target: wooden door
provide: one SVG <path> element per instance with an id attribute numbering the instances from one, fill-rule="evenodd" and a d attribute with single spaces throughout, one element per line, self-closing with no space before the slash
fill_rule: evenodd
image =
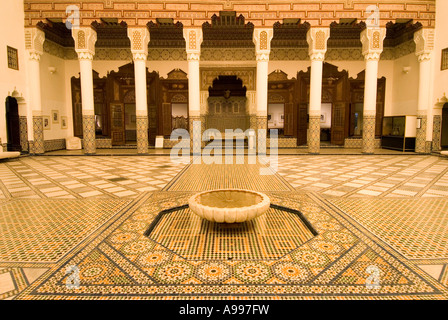
<path id="1" fill-rule="evenodd" d="M 378 137 L 382 136 L 382 127 L 384 114 L 385 94 L 385 89 L 386 79 L 384 78 L 380 78 L 382 79 L 378 79 L 377 96 L 376 114 L 375 133 L 376 137 Z"/>
<path id="2" fill-rule="evenodd" d="M 284 135 L 287 136 L 291 136 L 294 134 L 293 131 L 293 103 L 285 103 L 284 106 Z"/>
<path id="3" fill-rule="evenodd" d="M 297 146 L 307 145 L 308 116 L 308 91 L 307 87 L 308 85 L 306 80 L 302 77 L 298 77 L 298 89 L 299 95 L 298 99 L 299 101 L 297 108 Z"/>
<path id="4" fill-rule="evenodd" d="M 331 137 L 331 144 L 336 145 L 344 145 L 345 140 L 348 136 L 349 128 L 349 115 L 350 111 L 349 106 L 348 83 L 348 74 L 346 73 L 335 83 L 334 97 L 332 109 Z"/>
<path id="5" fill-rule="evenodd" d="M 125 115 L 124 108 L 124 103 L 110 103 L 111 117 L 111 133 L 112 145 L 124 145 L 126 141 L 125 140 L 125 123 L 124 119 Z"/>
<path id="6" fill-rule="evenodd" d="M 163 103 L 162 106 L 162 119 L 163 135 L 166 136 L 170 136 L 172 132 L 172 108 L 171 103 Z"/>
<path id="7" fill-rule="evenodd" d="M 6 100 L 6 113 L 7 135 L 7 151 L 21 151 L 20 134 L 20 124 L 18 108 L 17 100 L 9 96 Z"/>

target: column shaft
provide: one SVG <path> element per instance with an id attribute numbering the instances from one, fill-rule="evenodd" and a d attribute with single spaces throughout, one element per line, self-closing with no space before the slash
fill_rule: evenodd
<path id="1" fill-rule="evenodd" d="M 258 143 L 258 152 L 261 154 L 266 154 L 267 130 L 267 120 L 268 98 L 268 60 L 257 59 L 257 71 L 256 94 L 256 135 Z"/>
<path id="2" fill-rule="evenodd" d="M 96 153 L 95 125 L 94 99 L 93 84 L 92 59 L 79 59 L 81 75 L 81 88 L 82 104 L 83 126 L 83 136 L 84 152 L 87 154 L 92 154 Z"/>
<path id="3" fill-rule="evenodd" d="M 148 122 L 147 99 L 147 90 L 146 67 L 146 61 L 142 59 L 134 59 L 135 82 L 136 104 L 137 132 L 137 152 L 140 154 L 148 154 Z"/>
<path id="4" fill-rule="evenodd" d="M 30 79 L 29 83 L 30 93 L 30 101 L 33 118 L 33 141 L 32 148 L 31 152 L 35 154 L 43 154 L 45 151 L 44 144 L 43 121 L 42 115 L 41 94 L 40 67 L 40 55 L 36 54 L 32 54 L 28 64 L 29 73 Z"/>
<path id="5" fill-rule="evenodd" d="M 375 149 L 375 128 L 377 96 L 377 88 L 378 66 L 378 59 L 366 59 L 365 89 L 364 96 L 363 121 L 363 145 L 362 152 L 366 154 L 373 154 Z"/>
<path id="6" fill-rule="evenodd" d="M 200 67 L 199 59 L 188 59 L 188 75 L 189 97 L 189 128 L 191 145 L 192 151 L 196 150 L 200 150 L 202 146 L 202 135 L 205 129 L 205 125 L 204 120 L 200 113 L 200 72 L 199 65 Z M 194 135 L 194 128 L 193 123 L 196 121 L 201 121 L 200 130 L 200 135 L 198 130 Z"/>
<path id="7" fill-rule="evenodd" d="M 311 63 L 310 95 L 309 116 L 308 148 L 309 149 L 309 153 L 316 154 L 320 153 L 320 129 L 321 107 L 322 86 L 323 60 L 312 60 Z"/>

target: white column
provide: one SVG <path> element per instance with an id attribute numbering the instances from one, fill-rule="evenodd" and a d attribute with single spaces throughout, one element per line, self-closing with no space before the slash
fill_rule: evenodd
<path id="1" fill-rule="evenodd" d="M 97 38 L 96 31 L 89 27 L 83 27 L 81 28 L 72 28 L 72 35 L 75 41 L 75 51 L 77 52 L 80 65 L 81 81 L 82 114 L 83 116 L 83 145 L 85 154 L 96 154 L 95 123 L 94 100 L 92 63 L 95 52 L 95 45 Z"/>
<path id="2" fill-rule="evenodd" d="M 136 107 L 137 137 L 137 152 L 140 154 L 148 154 L 148 118 L 147 95 L 146 63 L 148 54 L 148 44 L 150 40 L 150 34 L 147 27 L 139 28 L 128 28 L 128 36 L 131 42 L 131 50 L 133 54 L 135 81 Z"/>
<path id="3" fill-rule="evenodd" d="M 268 94 L 268 73 L 269 57 L 271 49 L 271 41 L 273 37 L 273 28 L 254 28 L 253 40 L 255 47 L 257 67 L 256 84 L 256 123 L 258 146 L 257 152 L 261 154 L 266 154 L 266 142 L 268 125 L 267 124 Z"/>
<path id="4" fill-rule="evenodd" d="M 189 101 L 189 126 L 191 145 L 194 154 L 200 153 L 202 142 L 202 134 L 205 128 L 204 117 L 201 117 L 200 107 L 201 103 L 200 99 L 201 95 L 200 88 L 200 59 L 201 45 L 203 38 L 202 28 L 198 27 L 187 27 L 189 28 L 184 28 L 183 33 L 186 43 L 186 47 L 188 66 L 188 79 Z M 193 132 L 193 123 L 200 120 L 201 124 L 201 137 L 194 137 Z"/>
<path id="5" fill-rule="evenodd" d="M 309 130 L 307 138 L 308 142 L 308 151 L 312 154 L 318 154 L 320 151 L 320 126 L 321 112 L 322 90 L 323 63 L 327 49 L 327 41 L 330 35 L 330 28 L 310 28 L 307 34 L 307 41 L 309 45 L 309 54 L 311 62 L 310 96 L 309 109 Z"/>
<path id="6" fill-rule="evenodd" d="M 430 109 L 430 95 L 432 80 L 431 82 L 432 54 L 434 46 L 434 29 L 423 28 L 414 33 L 414 40 L 416 44 L 416 53 L 419 63 L 419 78 L 418 101 L 418 107 L 417 114 L 418 120 L 416 138 L 416 147 L 415 151 L 418 153 L 431 153 L 431 144 L 426 142 L 433 139 L 427 139 L 428 133 L 427 131 L 429 123 L 428 124 Z"/>
<path id="7" fill-rule="evenodd" d="M 26 49 L 29 58 L 27 66 L 28 71 L 29 97 L 29 107 L 31 108 L 32 118 L 32 131 L 33 141 L 30 149 L 30 153 L 41 154 L 45 152 L 44 145 L 44 138 L 42 112 L 41 92 L 40 69 L 40 58 L 43 53 L 43 44 L 45 40 L 45 33 L 39 29 L 34 27 L 25 29 Z"/>
<path id="8" fill-rule="evenodd" d="M 363 53 L 366 62 L 365 83 L 363 118 L 363 145 L 362 152 L 366 154 L 373 154 L 375 149 L 376 108 L 377 100 L 377 92 L 378 70 L 380 57 L 383 50 L 383 42 L 386 35 L 386 29 L 382 27 L 375 26 L 371 27 L 368 27 L 361 32 L 361 40 L 363 47 Z"/>

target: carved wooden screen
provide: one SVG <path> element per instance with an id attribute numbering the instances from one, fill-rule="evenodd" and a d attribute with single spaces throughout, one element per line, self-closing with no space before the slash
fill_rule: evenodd
<path id="1" fill-rule="evenodd" d="M 335 85 L 333 107 L 332 113 L 331 136 L 331 144 L 338 145 L 344 145 L 345 140 L 348 136 L 348 132 L 349 126 L 348 127 L 349 111 L 348 78 L 348 74 L 344 74 L 342 78 L 337 81 Z"/>
<path id="2" fill-rule="evenodd" d="M 124 109 L 124 104 L 120 103 L 110 103 L 111 117 L 111 131 L 112 145 L 125 145 L 125 132 Z"/>

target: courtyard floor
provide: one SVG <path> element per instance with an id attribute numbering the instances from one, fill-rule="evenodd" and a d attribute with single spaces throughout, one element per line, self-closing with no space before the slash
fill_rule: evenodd
<path id="1" fill-rule="evenodd" d="M 166 156 L 92 156 L 62 155 L 27 157 L 0 163 L 0 299 L 34 300 L 41 299 L 335 299 L 448 299 L 448 158 L 410 154 L 352 155 L 279 155 L 278 172 L 272 175 L 259 175 L 264 164 L 175 164 Z M 195 192 L 217 188 L 242 188 L 265 192 L 271 199 L 272 205 L 266 215 L 244 224 L 222 225 L 202 221 L 185 206 Z"/>

